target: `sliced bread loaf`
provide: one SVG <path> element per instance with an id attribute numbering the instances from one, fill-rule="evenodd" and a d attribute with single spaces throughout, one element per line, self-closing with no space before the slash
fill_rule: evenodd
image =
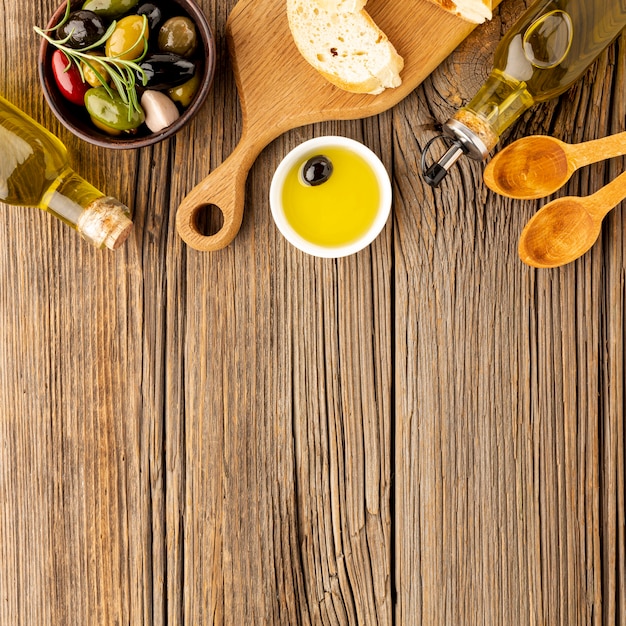
<path id="1" fill-rule="evenodd" d="M 491 0 L 430 0 L 446 10 L 454 13 L 460 17 L 470 22 L 479 24 L 492 18 L 492 4 Z"/>
<path id="2" fill-rule="evenodd" d="M 403 60 L 385 35 L 362 7 L 365 1 L 359 0 L 286 0 L 287 12 L 290 29 L 297 47 L 304 58 L 329 81 L 342 89 L 352 92 L 378 94 L 386 88 L 396 87 L 401 84 L 400 72 L 404 65 Z"/>

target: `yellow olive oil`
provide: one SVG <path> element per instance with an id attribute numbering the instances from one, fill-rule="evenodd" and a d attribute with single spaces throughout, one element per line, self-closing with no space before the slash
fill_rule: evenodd
<path id="1" fill-rule="evenodd" d="M 332 173 L 326 181 L 313 187 L 303 180 L 302 169 L 312 153 L 303 157 L 287 174 L 282 191 L 282 201 L 287 222 L 302 238 L 313 244 L 329 248 L 347 245 L 359 239 L 372 227 L 377 214 L 381 198 L 381 193 L 376 175 L 370 166 L 362 157 L 350 150 L 340 147 L 328 147 L 322 154 L 332 162 Z"/>

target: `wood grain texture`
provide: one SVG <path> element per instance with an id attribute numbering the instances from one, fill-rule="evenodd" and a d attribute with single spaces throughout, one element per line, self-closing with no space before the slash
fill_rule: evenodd
<path id="1" fill-rule="evenodd" d="M 476 26 L 459 18 L 428 0 L 389 3 L 382 0 L 369 0 L 367 10 L 396 48 L 404 60 L 401 86 L 375 95 L 350 93 L 331 84 L 309 65 L 299 53 L 290 32 L 284 0 L 240 0 L 230 14 L 227 24 L 227 38 L 243 114 L 240 140 L 225 161 L 192 189 L 178 208 L 177 229 L 184 241 L 196 250 L 215 251 L 229 245 L 238 233 L 243 218 L 248 171 L 261 150 L 274 139 L 287 131 L 303 125 L 321 121 L 357 119 L 383 112 L 399 102 L 429 75 Z M 197 217 L 208 204 L 222 211 L 223 224 L 219 231 L 207 234 L 199 227 Z"/>
<path id="2" fill-rule="evenodd" d="M 230 154 L 239 140 L 243 121 L 225 38 L 225 25 L 235 0 L 201 1 L 217 37 L 218 63 L 214 88 L 197 119 L 169 142 L 133 153 L 108 152 L 77 141 L 56 122 L 37 91 L 35 24 L 41 24 L 54 8 L 49 0 L 0 1 L 0 92 L 66 141 L 76 170 L 133 207 L 135 230 L 122 249 L 109 253 L 94 250 L 45 212 L 1 205 L 0 223 L 0 625 L 395 624 L 489 624 L 610 625 L 626 623 L 626 560 L 624 482 L 625 229 L 623 203 L 606 218 L 599 243 L 579 261 L 554 271 L 524 267 L 516 253 L 518 233 L 542 202 L 503 199 L 482 185 L 481 165 L 464 160 L 437 192 L 425 186 L 418 173 L 419 154 L 439 123 L 470 97 L 487 72 L 496 41 L 526 4 L 505 0 L 491 23 L 477 29 L 422 85 L 391 110 L 364 120 L 317 123 L 286 132 L 260 153 L 247 178 L 248 204 L 239 235 L 230 247 L 208 255 L 188 248 L 175 233 L 175 210 L 188 191 Z M 272 224 L 267 198 L 271 174 L 289 148 L 324 132 L 361 139 L 381 156 L 394 181 L 393 218 L 370 249 L 336 261 L 310 258 L 288 245 Z M 622 36 L 566 96 L 530 111 L 505 137 L 502 145 L 527 134 L 548 133 L 571 143 L 626 131 L 626 37 Z M 622 172 L 626 162 L 620 157 L 580 169 L 559 194 L 589 194 Z"/>

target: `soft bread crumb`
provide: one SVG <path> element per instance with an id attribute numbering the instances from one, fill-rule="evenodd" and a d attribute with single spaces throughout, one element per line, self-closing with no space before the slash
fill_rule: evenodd
<path id="1" fill-rule="evenodd" d="M 401 83 L 400 73 L 404 62 L 386 36 L 373 21 L 367 12 L 361 8 L 354 11 L 349 9 L 363 6 L 365 0 L 286 0 L 289 25 L 295 42 L 303 57 L 329 81 L 347 91 L 376 94 L 387 88 L 398 87 Z"/>

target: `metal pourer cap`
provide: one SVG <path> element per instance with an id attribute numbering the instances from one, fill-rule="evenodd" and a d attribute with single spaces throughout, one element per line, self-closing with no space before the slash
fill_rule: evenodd
<path id="1" fill-rule="evenodd" d="M 422 154 L 421 163 L 422 173 L 426 182 L 433 187 L 438 187 L 449 171 L 452 166 L 462 155 L 466 155 L 475 160 L 482 161 L 488 156 L 489 150 L 481 138 L 464 124 L 453 118 L 443 126 L 443 134 L 436 136 L 428 142 Z M 439 140 L 443 141 L 448 147 L 444 155 L 431 165 L 427 165 L 426 158 L 434 142 Z"/>

